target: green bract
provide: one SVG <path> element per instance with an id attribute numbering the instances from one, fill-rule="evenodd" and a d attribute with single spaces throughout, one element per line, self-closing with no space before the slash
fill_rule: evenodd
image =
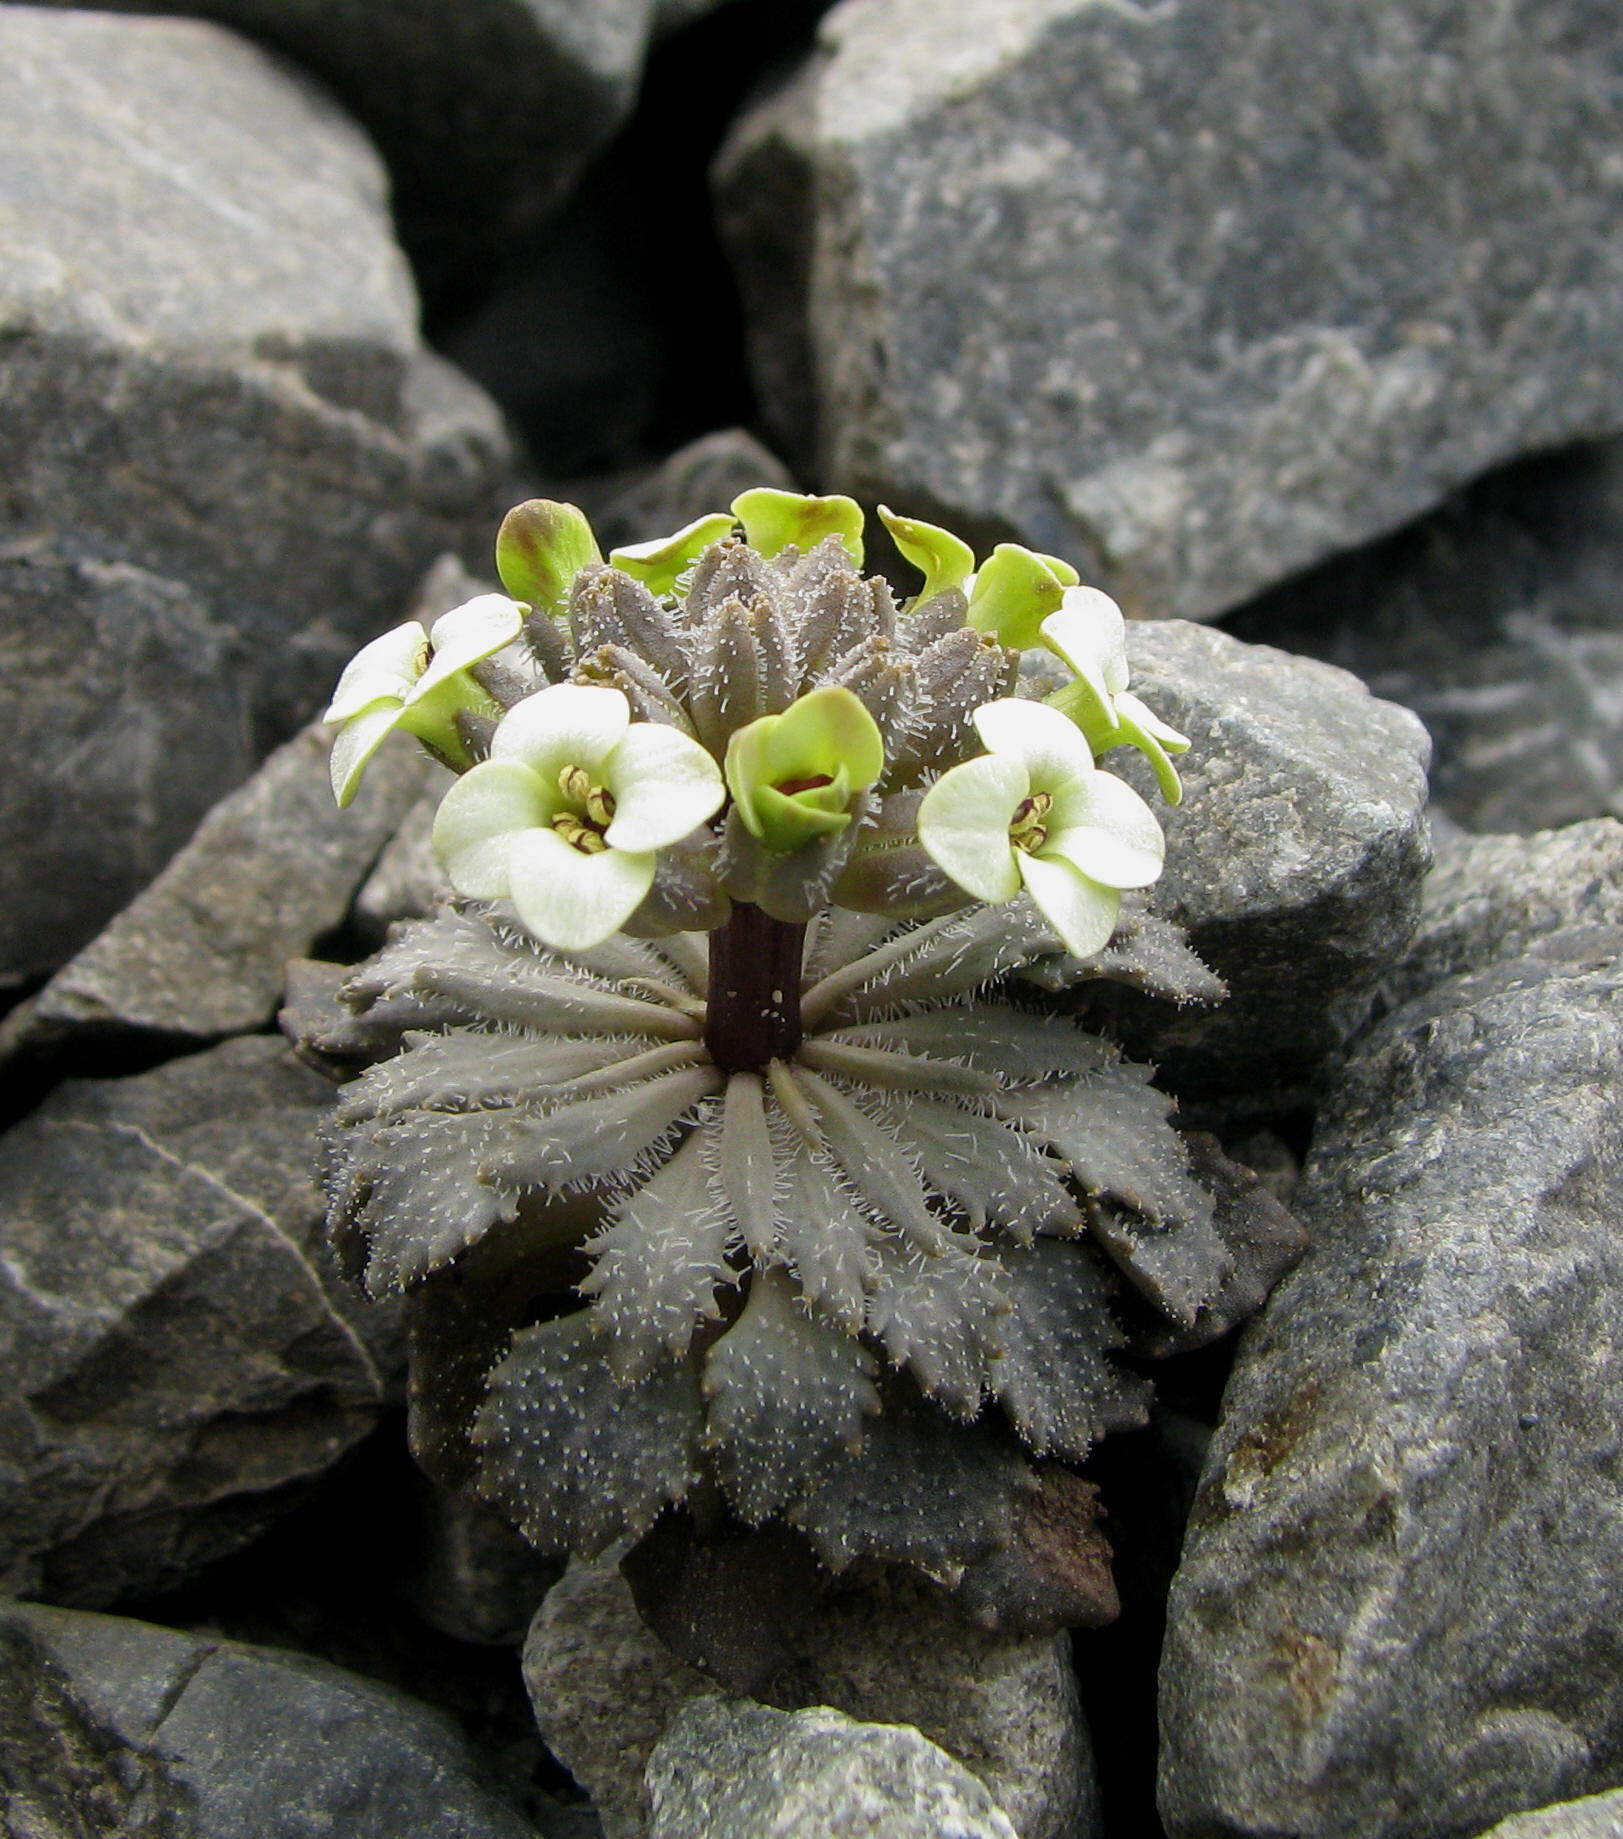
<path id="1" fill-rule="evenodd" d="M 1046 556 L 1007 542 L 997 546 L 975 576 L 969 600 L 968 624 L 978 630 L 994 634 L 1001 642 L 1019 651 L 1036 645 L 1042 621 L 1060 608 L 1065 590 L 1079 580 L 1075 570 L 1057 558 Z"/>
<path id="2" fill-rule="evenodd" d="M 704 549 L 726 538 L 733 530 L 735 519 L 730 513 L 714 513 L 693 521 L 669 537 L 617 548 L 610 553 L 610 564 L 641 582 L 657 595 L 673 593 L 683 573 L 692 567 Z"/>
<path id="3" fill-rule="evenodd" d="M 832 535 L 837 537 L 854 562 L 860 565 L 864 556 L 862 511 L 853 499 L 841 496 L 818 497 L 762 487 L 745 492 L 733 500 L 730 510 L 744 529 L 746 542 L 764 557 L 773 557 L 791 545 L 805 553 Z"/>
<path id="4" fill-rule="evenodd" d="M 848 826 L 851 795 L 875 784 L 884 766 L 884 748 L 877 724 L 852 691 L 833 685 L 803 695 L 781 715 L 766 715 L 734 733 L 727 745 L 725 779 L 746 829 L 773 850 L 785 852 Z"/>
<path id="5" fill-rule="evenodd" d="M 469 675 L 469 669 L 516 640 L 522 626 L 522 609 L 501 595 L 483 595 L 443 615 L 429 631 L 416 621 L 405 623 L 368 644 L 346 667 L 323 719 L 339 726 L 330 757 L 331 780 L 337 804 L 347 806 L 356 794 L 367 764 L 389 734 L 399 728 L 419 738 L 446 764 L 461 770 L 472 760 L 458 723 L 459 715 L 498 715 L 501 709 L 491 695 Z"/>
<path id="6" fill-rule="evenodd" d="M 969 545 L 949 531 L 923 521 L 897 516 L 882 505 L 877 510 L 902 557 L 923 572 L 925 578 L 915 601 L 921 605 L 943 592 L 964 586 L 974 573 L 974 555 Z"/>
<path id="7" fill-rule="evenodd" d="M 572 504 L 533 498 L 511 509 L 498 530 L 495 554 L 498 573 L 509 594 L 548 615 L 557 615 L 566 609 L 571 584 L 581 568 L 601 560 L 597 543 L 585 514 Z"/>

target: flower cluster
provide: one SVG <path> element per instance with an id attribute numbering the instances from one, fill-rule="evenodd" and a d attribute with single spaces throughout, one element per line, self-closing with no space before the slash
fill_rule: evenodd
<path id="1" fill-rule="evenodd" d="M 1143 751 L 1171 803 L 1184 739 L 1131 694 L 1121 614 L 1061 560 L 1005 543 L 982 562 L 950 531 L 880 510 L 898 552 L 923 578 L 910 600 L 862 571 L 864 520 L 853 501 L 760 489 L 666 537 L 602 555 L 580 511 L 538 500 L 510 512 L 496 543 L 503 594 L 376 640 L 346 672 L 332 706 L 334 790 L 343 802 L 386 735 L 403 728 L 461 774 L 439 806 L 433 843 L 457 899 L 339 980 L 337 1004 L 304 1017 L 305 1051 L 358 1076 L 340 1101 L 328 1179 L 331 1235 L 348 1269 L 371 1293 L 412 1299 L 414 1448 L 445 1479 L 478 1488 L 545 1549 L 589 1552 L 645 1535 L 668 1510 L 699 1495 L 746 1524 L 788 1523 L 834 1568 L 859 1555 L 921 1567 L 988 1613 L 1062 1622 L 1080 1611 L 1008 1580 L 1024 1514 L 1055 1515 L 1043 1478 L 1109 1430 L 1143 1420 L 1145 1384 L 1118 1356 L 1197 1344 L 1238 1321 L 1300 1248 L 1293 1224 L 1211 1145 L 1181 1135 L 1149 1075 L 1068 1014 L 1036 1015 L 1007 980 L 1028 973 L 1052 990 L 1113 976 L 1177 1001 L 1215 1000 L 1222 987 L 1135 895 L 1162 873 L 1165 839 L 1151 806 L 1098 761 L 1121 744 Z"/>
<path id="2" fill-rule="evenodd" d="M 969 899 L 1002 904 L 1024 888 L 1075 956 L 1091 956 L 1109 940 L 1122 892 L 1154 882 L 1164 853 L 1158 823 L 1137 793 L 1096 766 L 1095 754 L 1127 741 L 1149 752 L 1169 798 L 1178 793 L 1166 754 L 1188 744 L 1129 693 L 1120 611 L 1059 560 L 1003 543 L 977 572 L 968 546 L 940 528 L 881 512 L 901 552 L 924 572 L 922 591 L 899 610 L 882 582 L 861 578 L 862 516 L 853 501 L 758 490 L 667 538 L 616 551 L 607 566 L 574 508 L 534 500 L 508 516 L 497 560 L 512 599 L 486 594 L 423 630 L 411 623 L 372 643 L 349 667 L 333 702 L 335 791 L 346 802 L 373 752 L 396 727 L 416 735 L 466 776 L 446 796 L 433 837 L 451 886 L 472 899 L 509 901 L 539 941 L 562 950 L 588 949 L 627 925 L 648 933 L 722 924 L 733 901 L 753 901 L 781 920 L 803 923 L 826 902 L 916 918 Z M 1043 706 L 1014 694 L 1018 649 L 1041 644 L 1076 675 Z"/>

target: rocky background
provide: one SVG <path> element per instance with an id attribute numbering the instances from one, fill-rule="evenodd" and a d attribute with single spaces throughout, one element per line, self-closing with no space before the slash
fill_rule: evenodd
<path id="1" fill-rule="evenodd" d="M 1623 410 L 1623 25 L 1613 1 L 841 0 L 180 0 L 102 10 L 0 4 L 0 1301 L 0 1803 L 8 1839 L 844 1835 L 1153 1839 L 1592 1839 L 1623 1820 Z M 1110 1627 L 1029 1643 L 951 1622 L 921 1584 L 852 1581 L 754 1698 L 728 1696 L 645 1630 L 613 1565 L 560 1571 L 415 1475 L 403 1449 L 401 1323 L 347 1293 L 325 1252 L 313 1168 L 330 1086 L 284 1047 L 274 1017 L 321 978 L 287 961 L 359 957 L 433 893 L 422 842 L 434 770 L 399 750 L 343 818 L 331 809 L 318 711 L 342 661 L 373 632 L 473 592 L 502 509 L 535 490 L 587 505 L 607 543 L 662 531 L 762 480 L 832 490 L 1069 556 L 1132 611 L 1135 687 L 1195 740 L 1157 901 L 1232 986 L 1224 1009 L 1173 1018 L 1124 1000 L 1111 1023 L 1308 1225 L 1311 1251 L 1240 1340 L 1162 1362 L 1153 1424 L 1096 1452 L 1123 1613 Z"/>

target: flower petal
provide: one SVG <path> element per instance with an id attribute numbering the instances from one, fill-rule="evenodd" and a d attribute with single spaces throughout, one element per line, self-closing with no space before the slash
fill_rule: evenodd
<path id="1" fill-rule="evenodd" d="M 375 639 L 362 648 L 343 670 L 323 720 L 334 722 L 348 720 L 384 698 L 405 701 L 429 660 L 429 635 L 418 621 L 409 621 Z"/>
<path id="2" fill-rule="evenodd" d="M 524 831 L 512 839 L 508 860 L 509 892 L 526 928 L 544 944 L 563 951 L 584 951 L 602 942 L 619 929 L 645 897 L 653 881 L 656 865 L 654 851 L 630 852 L 611 848 L 592 855 L 579 851 L 550 829 Z"/>
<path id="3" fill-rule="evenodd" d="M 536 773 L 520 762 L 487 760 L 473 767 L 448 789 L 436 813 L 432 834 L 433 849 L 454 889 L 473 899 L 499 899 L 509 894 L 507 865 L 510 843 L 516 835 L 549 825 L 557 801 L 555 792 Z"/>
<path id="4" fill-rule="evenodd" d="M 1029 791 L 1029 777 L 1020 762 L 995 755 L 971 760 L 949 770 L 929 788 L 920 804 L 917 821 L 920 844 L 940 869 L 969 894 L 994 905 L 1010 899 L 1019 891 L 1020 877 L 1008 831 L 1016 809 Z"/>
<path id="5" fill-rule="evenodd" d="M 1168 752 L 1180 752 L 1188 750 L 1191 745 L 1190 739 L 1164 721 L 1136 696 L 1130 693 L 1119 693 L 1115 699 L 1118 718 L 1124 721 L 1130 720 L 1145 733 L 1161 743 Z"/>
<path id="6" fill-rule="evenodd" d="M 1078 957 L 1087 958 L 1103 948 L 1113 932 L 1119 908 L 1119 895 L 1076 871 L 1069 863 L 1019 852 L 1019 870 L 1033 901 L 1061 938 L 1069 952 Z"/>
<path id="7" fill-rule="evenodd" d="M 631 719 L 629 702 L 618 689 L 570 684 L 552 685 L 517 703 L 499 724 L 491 746 L 491 759 L 518 759 L 550 781 L 563 766 L 574 765 L 591 772 L 599 768 L 624 735 Z"/>
<path id="8" fill-rule="evenodd" d="M 428 668 L 416 685 L 408 701 L 422 697 L 455 672 L 475 664 L 517 639 L 522 628 L 523 615 L 517 603 L 503 595 L 486 593 L 446 613 L 435 622 L 430 633 L 433 655 Z"/>
<path id="9" fill-rule="evenodd" d="M 722 776 L 712 756 L 699 743 L 672 727 L 652 722 L 632 723 L 602 765 L 603 779 L 615 800 L 615 815 L 604 835 L 612 850 L 649 851 L 675 842 L 713 815 L 726 797 Z"/>
<path id="10" fill-rule="evenodd" d="M 1065 589 L 1059 609 L 1041 622 L 1041 639 L 1095 687 L 1110 695 L 1125 690 L 1129 681 L 1129 669 L 1125 646 L 1125 622 L 1119 606 L 1110 596 L 1093 587 L 1073 586 Z"/>
<path id="11" fill-rule="evenodd" d="M 1088 877 L 1115 889 L 1146 887 L 1159 878 L 1164 862 L 1165 838 L 1153 811 L 1131 787 L 1107 772 L 1096 771 L 1083 781 L 1075 781 L 1055 794 L 1055 803 L 1048 815 L 1048 837 L 1040 853 L 1043 858 L 1058 857 Z"/>
<path id="12" fill-rule="evenodd" d="M 1093 756 L 1087 742 L 1072 721 L 1056 709 L 1045 704 L 1018 698 L 1008 698 L 980 706 L 973 718 L 981 738 L 992 754 L 1017 761 L 1028 771 L 1031 790 L 1053 792 L 1074 779 L 1094 772 Z"/>
<path id="13" fill-rule="evenodd" d="M 367 765 L 383 741 L 398 725 L 403 705 L 395 698 L 386 698 L 348 718 L 334 739 L 329 760 L 330 777 L 336 803 L 341 808 L 348 806 L 355 796 Z"/>

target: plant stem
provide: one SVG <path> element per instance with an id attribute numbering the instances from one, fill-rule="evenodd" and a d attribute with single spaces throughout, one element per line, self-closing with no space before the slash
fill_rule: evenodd
<path id="1" fill-rule="evenodd" d="M 705 1043 L 715 1064 L 726 1072 L 761 1071 L 771 1060 L 791 1057 L 803 1038 L 800 993 L 805 925 L 776 921 L 758 907 L 736 902 L 727 922 L 710 933 L 709 982 Z"/>

